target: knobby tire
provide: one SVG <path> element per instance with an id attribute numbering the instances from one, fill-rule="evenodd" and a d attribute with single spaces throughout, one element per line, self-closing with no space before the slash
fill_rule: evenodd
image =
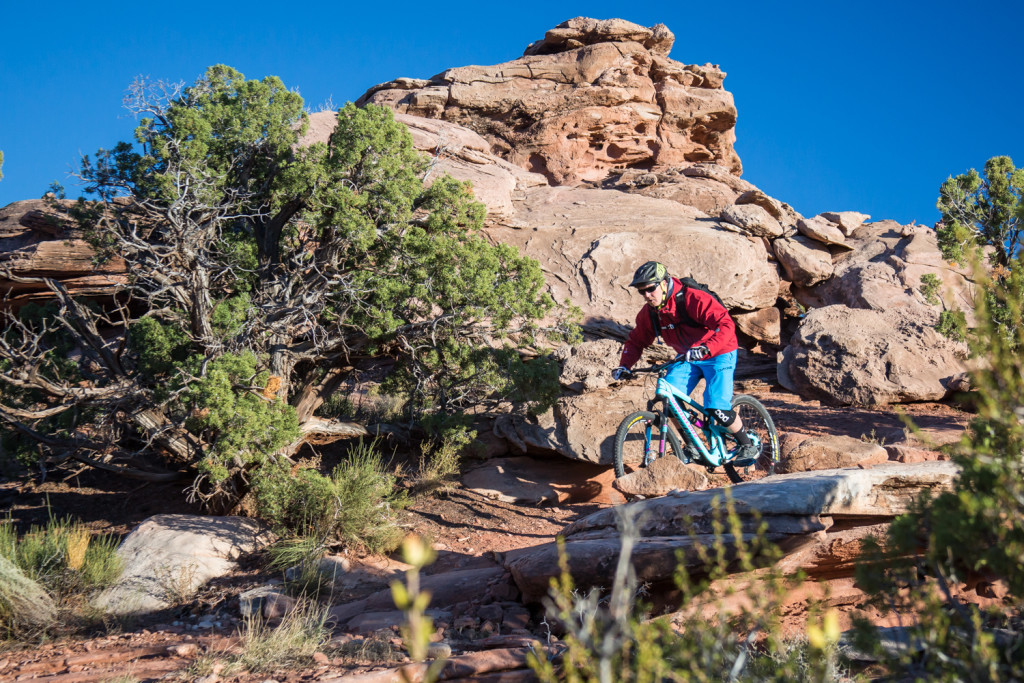
<path id="1" fill-rule="evenodd" d="M 746 395 L 735 395 L 732 402 L 732 409 L 737 412 L 743 423 L 743 431 L 756 433 L 761 443 L 761 451 L 755 463 L 747 467 L 736 468 L 732 463 L 725 463 L 724 468 L 731 482 L 736 483 L 756 479 L 773 474 L 779 461 L 780 453 L 778 435 L 773 421 L 768 412 L 757 399 Z"/>
<path id="2" fill-rule="evenodd" d="M 656 450 L 661 437 L 661 428 L 656 424 L 658 417 L 655 413 L 647 411 L 637 411 L 627 416 L 620 424 L 616 433 L 614 451 L 614 461 L 616 477 L 621 477 L 625 475 L 625 465 L 642 462 L 644 451 L 644 433 L 650 424 L 652 449 Z M 674 430 L 669 428 L 667 432 L 666 445 L 666 455 L 673 455 L 683 462 L 687 462 L 678 436 Z"/>

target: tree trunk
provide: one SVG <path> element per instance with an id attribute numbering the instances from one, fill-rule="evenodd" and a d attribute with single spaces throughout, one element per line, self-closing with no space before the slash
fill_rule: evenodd
<path id="1" fill-rule="evenodd" d="M 346 369 L 335 367 L 330 369 L 321 381 L 316 384 L 310 383 L 305 385 L 295 398 L 294 405 L 300 425 L 306 423 L 320 405 L 336 391 L 347 374 Z"/>

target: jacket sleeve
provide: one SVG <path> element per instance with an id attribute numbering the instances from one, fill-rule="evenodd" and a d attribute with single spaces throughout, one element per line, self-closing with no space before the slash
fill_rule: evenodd
<path id="1" fill-rule="evenodd" d="M 649 308 L 646 304 L 641 309 L 636 318 L 634 328 L 630 333 L 624 345 L 619 364 L 621 367 L 631 368 L 640 358 L 644 349 L 651 345 L 655 339 L 655 335 L 650 316 Z"/>
<path id="2" fill-rule="evenodd" d="M 715 356 L 733 350 L 736 346 L 735 324 L 727 309 L 710 294 L 690 288 L 685 299 L 687 312 L 692 318 L 705 326 L 712 334 L 704 338 L 700 342 L 707 346 L 711 356 Z"/>

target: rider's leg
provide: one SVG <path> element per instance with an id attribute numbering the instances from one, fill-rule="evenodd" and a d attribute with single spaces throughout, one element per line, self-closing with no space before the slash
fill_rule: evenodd
<path id="1" fill-rule="evenodd" d="M 706 386 L 704 392 L 704 404 L 707 409 L 721 411 L 721 417 L 726 418 L 718 420 L 728 431 L 736 436 L 737 442 L 741 445 L 750 445 L 750 439 L 743 429 L 743 424 L 741 418 L 731 410 L 734 378 L 738 352 L 732 351 L 695 364 L 703 374 L 706 380 Z"/>
<path id="2" fill-rule="evenodd" d="M 666 381 L 676 389 L 690 395 L 696 387 L 702 376 L 700 370 L 696 368 L 694 363 L 677 363 L 669 369 L 665 377 Z"/>

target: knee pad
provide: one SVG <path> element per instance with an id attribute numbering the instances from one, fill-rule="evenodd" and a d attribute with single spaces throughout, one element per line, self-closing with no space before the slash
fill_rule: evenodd
<path id="1" fill-rule="evenodd" d="M 733 410 L 711 409 L 710 413 L 719 424 L 728 428 L 737 418 L 737 413 Z"/>

